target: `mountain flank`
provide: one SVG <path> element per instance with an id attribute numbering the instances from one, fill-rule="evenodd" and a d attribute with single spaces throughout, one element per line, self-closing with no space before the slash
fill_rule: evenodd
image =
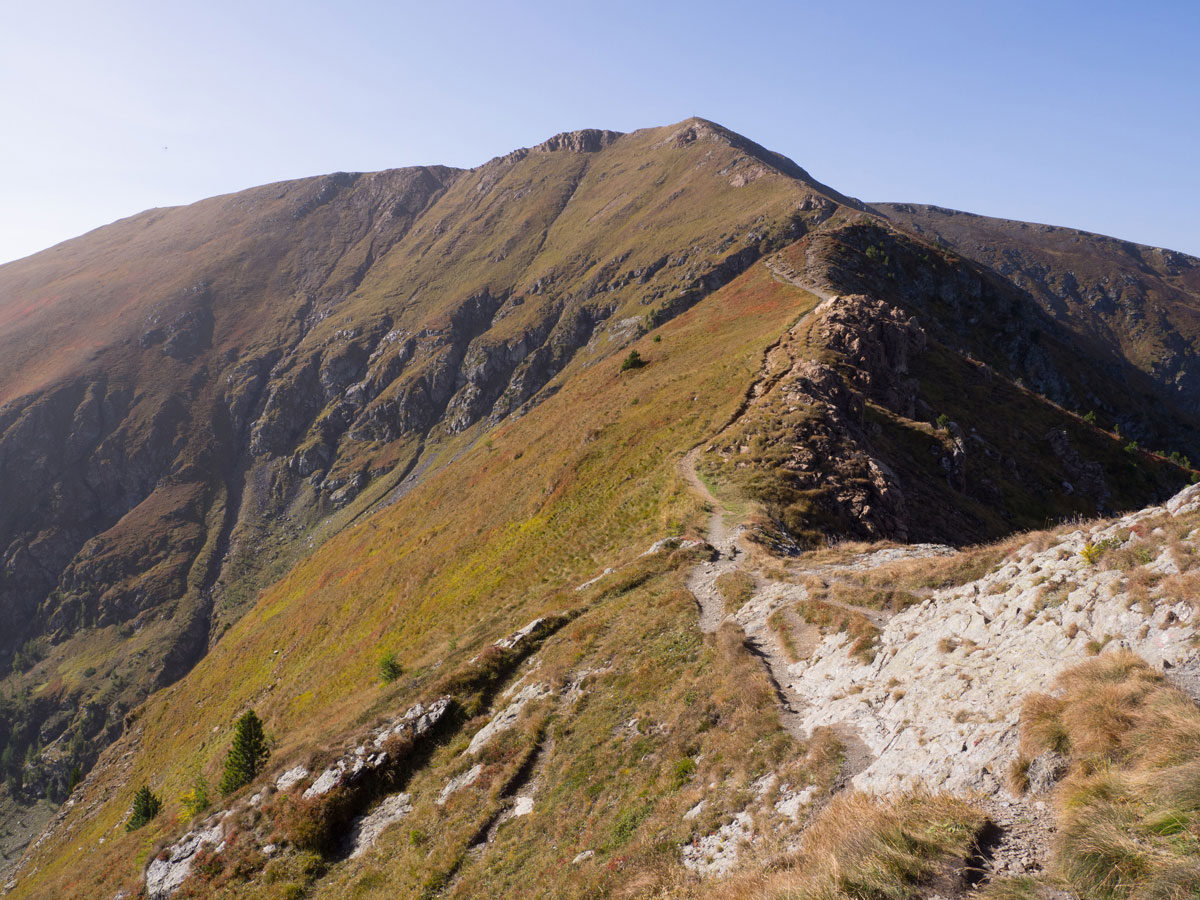
<path id="1" fill-rule="evenodd" d="M 1020 709 L 1070 666 L 1128 650 L 1180 673 L 1192 666 L 1193 506 L 1198 415 L 1195 405 L 1200 261 L 1094 236 L 907 205 L 865 205 L 815 181 L 796 164 L 714 124 L 697 118 L 661 129 L 571 132 L 467 170 L 433 167 L 301 179 L 133 217 L 0 269 L 0 466 L 8 494 L 0 512 L 0 600 L 13 623 L 0 640 L 0 765 L 11 828 L 12 897 L 682 896 L 783 890 L 770 872 L 798 870 L 847 816 L 882 834 L 939 834 L 902 864 L 916 897 L 1071 870 L 1070 851 L 1033 847 L 1063 821 L 1012 786 L 1010 763 L 1076 785 L 1084 758 L 1063 744 L 1050 761 Z M 216 789 L 236 720 L 253 709 L 272 738 L 271 760 L 248 786 L 221 797 Z M 130 803 L 143 785 L 163 801 L 161 813 L 127 832 Z M 953 760 L 938 779 L 909 778 L 904 764 Z M 884 790 L 892 800 L 866 802 L 853 789 Z M 1111 764 L 1143 771 L 1109 745 Z"/>

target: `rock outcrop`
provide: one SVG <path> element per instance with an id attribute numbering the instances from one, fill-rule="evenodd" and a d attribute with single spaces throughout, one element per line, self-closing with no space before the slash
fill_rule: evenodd
<path id="1" fill-rule="evenodd" d="M 890 619 L 881 631 L 873 662 L 854 657 L 844 635 L 827 636 L 807 659 L 788 668 L 789 687 L 806 700 L 805 727 L 851 726 L 871 750 L 875 760 L 853 780 L 856 788 L 881 793 L 919 787 L 962 793 L 973 791 L 998 792 L 1016 758 L 1021 704 L 1028 693 L 1045 690 L 1058 673 L 1105 649 L 1128 648 L 1167 672 L 1196 660 L 1197 617 L 1194 597 L 1176 595 L 1169 583 L 1139 600 L 1129 583 L 1132 575 L 1128 562 L 1110 567 L 1096 563 L 1124 554 L 1136 568 L 1161 579 L 1193 564 L 1200 545 L 1200 485 L 1182 491 L 1168 506 L 1150 508 L 1102 525 L 1068 532 L 1043 549 L 1025 545 L 995 571 L 965 586 L 935 592 L 930 598 Z M 1044 783 L 1053 780 L 1054 767 L 1047 760 Z"/>

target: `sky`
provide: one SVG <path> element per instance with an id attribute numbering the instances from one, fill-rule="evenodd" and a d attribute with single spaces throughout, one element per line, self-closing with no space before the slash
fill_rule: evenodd
<path id="1" fill-rule="evenodd" d="M 2 1 L 0 21 L 0 262 L 13 260 L 145 208 L 177 205 L 267 182 L 318 174 L 437 163 L 468 167 L 562 131 L 591 127 L 629 131 L 702 115 L 792 158 L 819 180 L 861 200 L 925 202 L 990 215 L 1078 227 L 1200 256 L 1200 4 L 1192 0 L 1125 2 L 854 0 L 761 0 L 755 3 L 554 0 L 420 3 L 223 0 Z"/>

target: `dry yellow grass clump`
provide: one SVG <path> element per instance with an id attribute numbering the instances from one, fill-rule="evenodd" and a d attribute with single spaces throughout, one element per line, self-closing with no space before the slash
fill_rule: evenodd
<path id="1" fill-rule="evenodd" d="M 721 574 L 715 581 L 715 586 L 725 603 L 728 612 L 735 613 L 753 596 L 755 589 L 755 583 L 753 577 L 741 570 Z"/>
<path id="2" fill-rule="evenodd" d="M 985 815 L 962 800 L 944 795 L 918 793 L 884 801 L 861 794 L 843 794 L 832 801 L 805 833 L 799 853 L 768 874 L 726 882 L 707 891 L 705 897 L 741 900 L 844 900 L 863 898 L 874 900 L 911 900 L 937 893 L 947 896 L 964 892 L 980 830 L 986 823 Z"/>
<path id="3" fill-rule="evenodd" d="M 1114 900 L 1137 900 L 1196 896 L 1200 889 L 1200 711 L 1194 702 L 1131 652 L 1109 653 L 1064 673 L 1057 682 L 1059 694 L 1030 696 L 1023 713 L 1022 744 L 1026 756 L 1053 749 L 1071 759 L 1071 772 L 1055 793 L 1059 832 L 1054 846 L 1056 874 L 1082 896 Z"/>

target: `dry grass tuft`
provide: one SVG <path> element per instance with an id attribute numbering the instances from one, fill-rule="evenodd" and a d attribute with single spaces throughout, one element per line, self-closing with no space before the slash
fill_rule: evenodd
<path id="1" fill-rule="evenodd" d="M 715 581 L 715 587 L 725 602 L 726 610 L 730 613 L 735 613 L 747 602 L 753 597 L 756 586 L 753 577 L 741 570 L 721 574 Z"/>
<path id="2" fill-rule="evenodd" d="M 1195 896 L 1200 890 L 1200 708 L 1134 654 L 1123 651 L 1102 656 L 1064 673 L 1057 681 L 1059 696 L 1034 695 L 1026 702 L 1022 719 L 1022 744 L 1025 755 L 1051 749 L 1069 754 L 1073 768 L 1056 795 L 1059 831 L 1055 844 L 1056 871 L 1079 895 L 1107 900 L 1134 900 Z"/>
<path id="3" fill-rule="evenodd" d="M 949 796 L 920 793 L 884 801 L 858 793 L 842 795 L 831 801 L 804 835 L 798 855 L 772 873 L 725 882 L 712 888 L 703 896 L 747 900 L 845 900 L 868 897 L 872 900 L 911 900 L 928 895 L 931 890 L 961 892 L 980 829 L 985 825 L 986 816 L 963 801 Z"/>
<path id="4" fill-rule="evenodd" d="M 871 662 L 875 655 L 880 631 L 866 616 L 834 605 L 814 600 L 807 600 L 795 604 L 794 609 L 807 623 L 818 626 L 823 632 L 837 631 L 846 633 L 851 640 L 850 653 L 865 663 Z"/>

